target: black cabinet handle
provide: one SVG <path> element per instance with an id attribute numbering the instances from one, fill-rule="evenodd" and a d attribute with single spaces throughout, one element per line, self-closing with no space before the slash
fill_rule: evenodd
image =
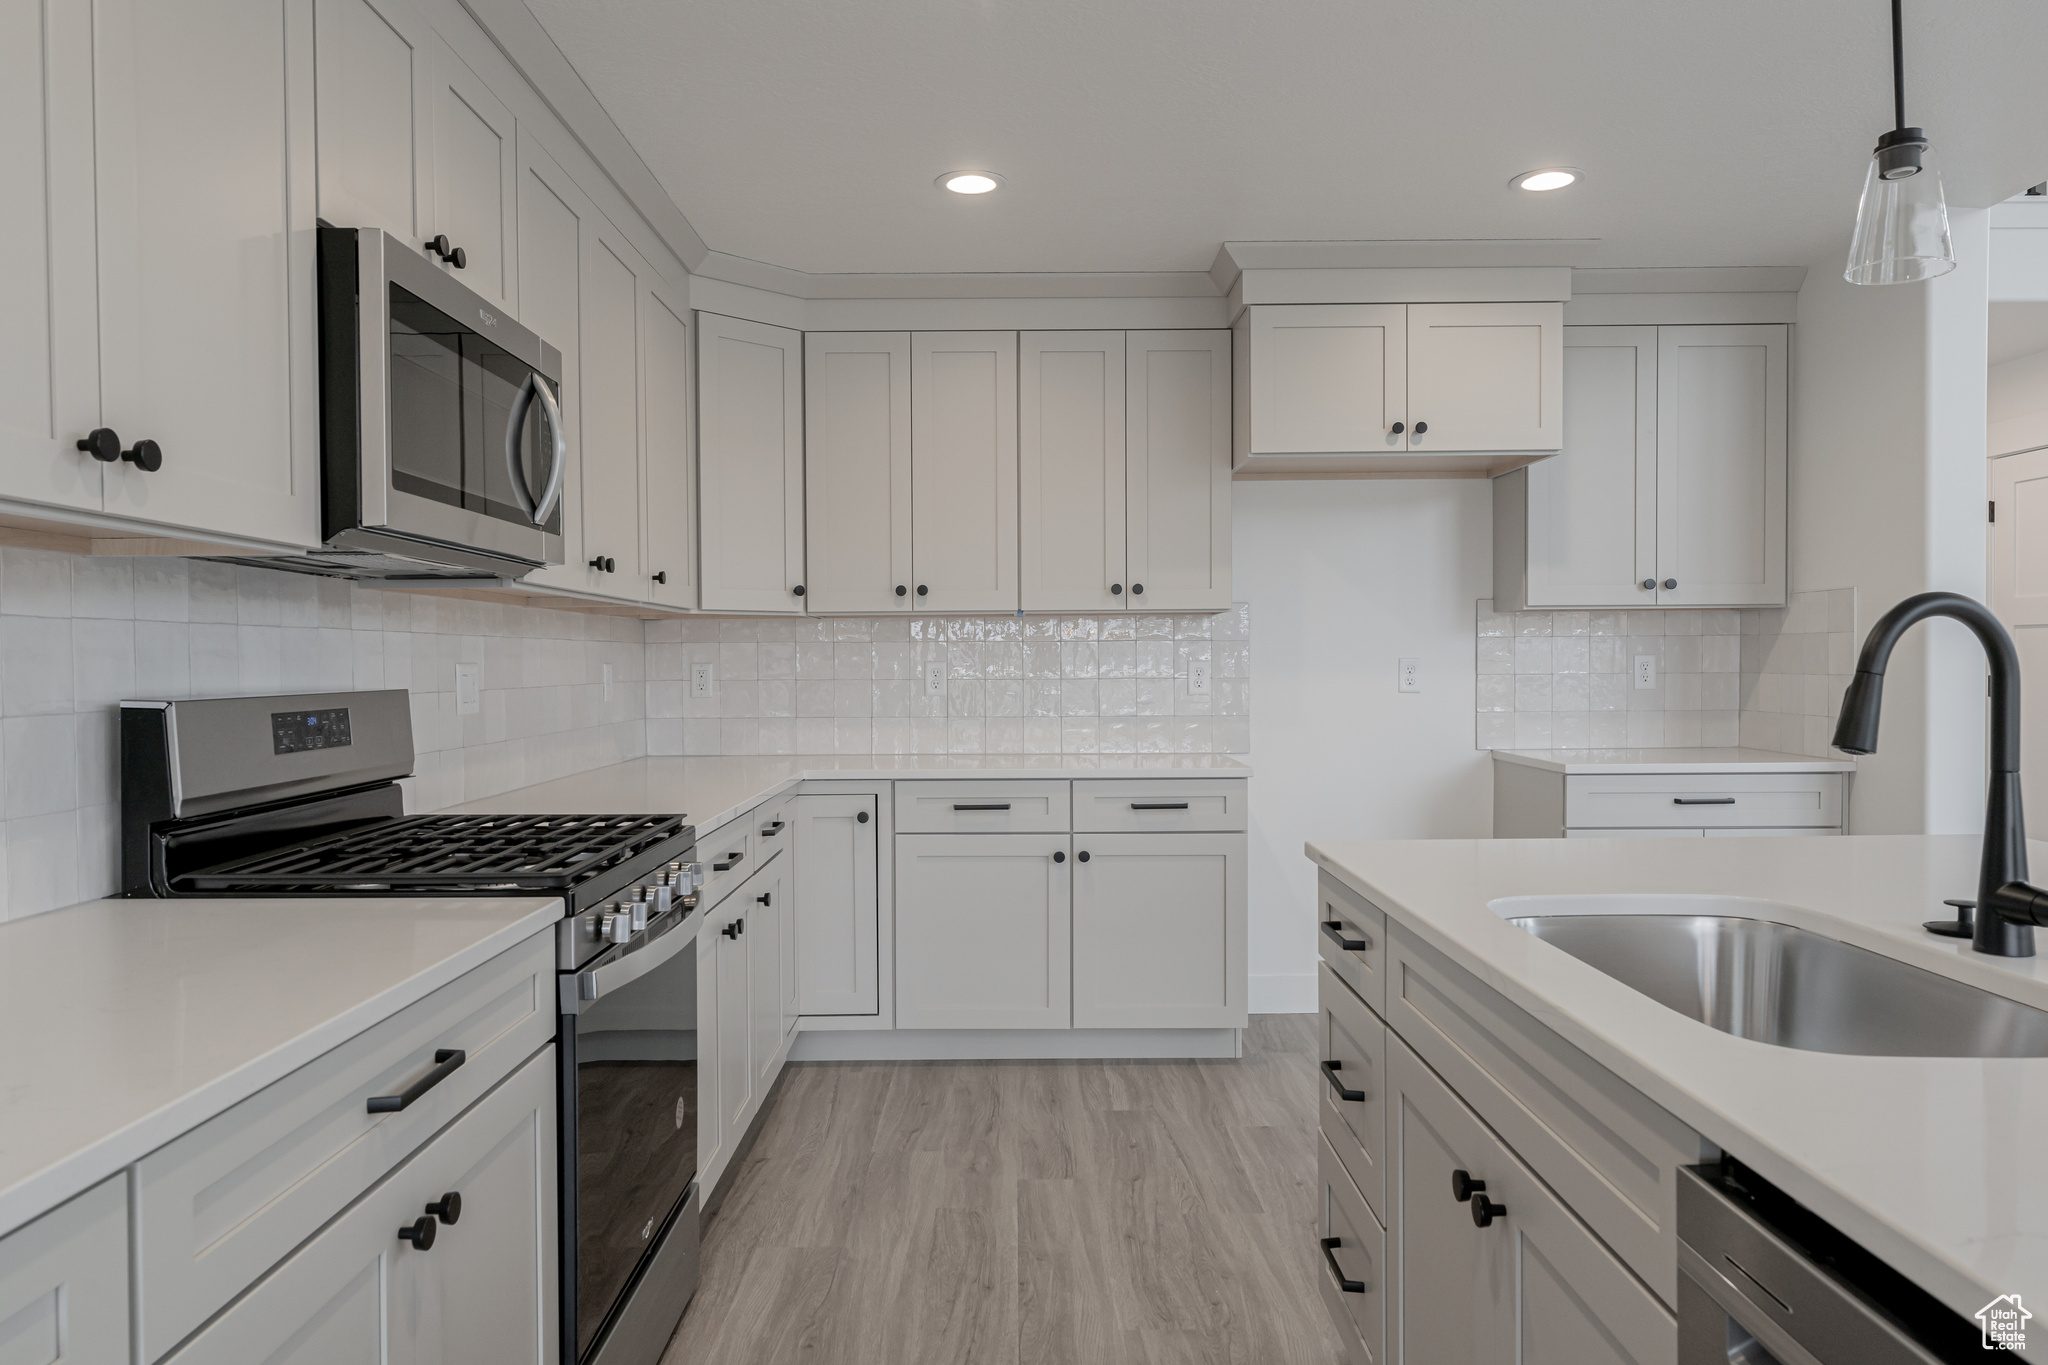
<path id="1" fill-rule="evenodd" d="M 120 459 L 134 464 L 144 472 L 155 472 L 161 468 L 163 461 L 161 446 L 153 440 L 144 439 L 137 441 L 132 449 L 120 453 Z"/>
<path id="2" fill-rule="evenodd" d="M 734 921 L 721 928 L 720 933 L 724 936 L 736 940 L 739 935 L 738 922 Z"/>
<path id="3" fill-rule="evenodd" d="M 397 1094 L 368 1097 L 367 1112 L 372 1113 L 402 1112 L 466 1063 L 466 1053 L 459 1049 L 437 1049 L 434 1055 L 435 1065 L 425 1075 Z"/>
<path id="4" fill-rule="evenodd" d="M 603 572 L 610 573 L 615 571 L 616 563 L 614 558 L 602 556 L 598 556 L 589 561 L 589 566 Z"/>
<path id="5" fill-rule="evenodd" d="M 1116 583 L 1111 585 L 1110 591 L 1112 595 L 1121 596 L 1124 591 L 1122 583 Z"/>
<path id="6" fill-rule="evenodd" d="M 1342 1239 L 1335 1237 L 1323 1237 L 1320 1242 L 1326 1261 L 1342 1292 L 1361 1294 L 1368 1292 L 1364 1282 L 1346 1278 L 1340 1268 L 1333 1253 L 1343 1245 Z"/>
<path id="7" fill-rule="evenodd" d="M 806 595 L 805 585 L 799 584 L 792 589 L 793 594 L 800 598 Z"/>
<path id="8" fill-rule="evenodd" d="M 745 856 L 743 852 L 733 852 L 725 855 L 725 861 L 712 863 L 713 871 L 718 872 L 728 871 L 743 860 Z"/>
<path id="9" fill-rule="evenodd" d="M 398 1230 L 399 1239 L 409 1243 L 418 1250 L 423 1251 L 429 1250 L 434 1244 L 437 1225 L 435 1219 L 429 1216 L 422 1216 L 413 1223 Z"/>
<path id="10" fill-rule="evenodd" d="M 460 1193 L 451 1191 L 444 1194 L 440 1200 L 426 1206 L 425 1212 L 437 1218 L 446 1225 L 453 1226 L 459 1221 L 462 1204 Z"/>
<path id="11" fill-rule="evenodd" d="M 1428 429 L 1426 421 L 1418 421 L 1414 426 L 1414 434 L 1419 435 L 1425 434 Z"/>
<path id="12" fill-rule="evenodd" d="M 1142 595 L 1144 591 L 1144 586 L 1140 583 L 1132 583 L 1131 590 L 1133 595 Z"/>
<path id="13" fill-rule="evenodd" d="M 1347 1088 L 1338 1078 L 1336 1073 L 1341 1069 L 1341 1062 L 1333 1060 L 1322 1060 L 1320 1064 L 1325 1078 L 1341 1099 L 1352 1102 L 1363 1102 L 1367 1097 L 1363 1090 Z"/>
<path id="14" fill-rule="evenodd" d="M 1083 863 L 1089 862 L 1091 857 L 1090 853 L 1084 850 L 1076 853 L 1077 861 Z"/>
<path id="15" fill-rule="evenodd" d="M 1698 797 L 1694 798 L 1680 797 L 1673 798 L 1673 804 L 1680 806 L 1715 805 L 1731 805 L 1736 804 L 1737 798 L 1733 796 L 1720 796 L 1716 797 Z"/>
<path id="16" fill-rule="evenodd" d="M 867 823 L 869 820 L 869 812 L 862 811 L 857 814 L 857 823 Z"/>
<path id="17" fill-rule="evenodd" d="M 765 838 L 776 837 L 784 826 L 785 821 L 777 820 L 760 831 L 760 836 Z"/>
<path id="18" fill-rule="evenodd" d="M 907 595 L 907 586 L 898 584 L 893 591 L 897 597 L 903 597 Z"/>
<path id="19" fill-rule="evenodd" d="M 652 581 L 656 583 L 665 585 L 667 581 L 667 576 L 666 571 L 655 572 L 651 577 Z"/>
<path id="20" fill-rule="evenodd" d="M 1130 808 L 1134 811 L 1167 810 L 1189 810 L 1189 802 L 1167 803 L 1144 803 L 1132 802 Z"/>
<path id="21" fill-rule="evenodd" d="M 1641 586 L 1644 590 L 1655 590 L 1657 581 L 1653 578 L 1647 578 L 1642 581 Z"/>
<path id="22" fill-rule="evenodd" d="M 1344 926 L 1340 920 L 1326 920 L 1321 923 L 1322 932 L 1333 939 L 1344 951 L 1359 952 L 1370 951 L 1372 944 L 1369 938 L 1352 939 L 1343 933 Z"/>
<path id="23" fill-rule="evenodd" d="M 956 811 L 1006 811 L 1012 808 L 1010 803 L 955 803 L 952 808 Z"/>
<path id="24" fill-rule="evenodd" d="M 919 584 L 916 590 L 918 596 L 923 597 L 928 595 L 929 590 L 927 585 Z"/>
<path id="25" fill-rule="evenodd" d="M 1663 583 L 1663 588 L 1667 590 L 1675 590 L 1678 585 L 1675 578 L 1666 578 Z"/>
<path id="26" fill-rule="evenodd" d="M 1395 421 L 1390 428 L 1390 434 L 1399 435 L 1404 433 L 1405 429 L 1405 423 L 1401 421 Z"/>
<path id="27" fill-rule="evenodd" d="M 121 443 L 117 433 L 111 429 L 102 427 L 94 429 L 76 443 L 78 450 L 88 453 L 101 462 L 115 462 L 121 457 Z"/>
<path id="28" fill-rule="evenodd" d="M 757 903 L 765 907 L 771 907 L 771 897 L 772 893 L 764 893 L 755 898 Z"/>
<path id="29" fill-rule="evenodd" d="M 1066 855 L 1064 851 L 1055 851 L 1052 856 L 1053 860 L 1056 864 L 1064 863 L 1066 859 Z"/>

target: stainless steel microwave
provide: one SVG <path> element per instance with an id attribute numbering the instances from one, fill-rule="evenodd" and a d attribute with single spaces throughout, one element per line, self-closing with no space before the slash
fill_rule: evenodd
<path id="1" fill-rule="evenodd" d="M 310 555 L 305 570 L 368 578 L 515 578 L 563 558 L 561 497 L 568 448 L 560 408 L 562 357 L 557 349 L 495 308 L 402 240 L 375 229 L 343 229 L 321 224 L 318 242 L 323 550 Z"/>

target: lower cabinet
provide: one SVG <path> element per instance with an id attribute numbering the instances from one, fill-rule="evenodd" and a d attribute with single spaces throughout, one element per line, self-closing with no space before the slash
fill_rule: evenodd
<path id="1" fill-rule="evenodd" d="M 1078 1028 L 1215 1027 L 1243 1028 L 1246 1023 L 1246 839 L 1237 833 L 1100 834 L 1076 834 L 1073 873 L 1073 1026 Z"/>
<path id="2" fill-rule="evenodd" d="M 1072 1026 L 1072 925 L 1071 836 L 1063 834 L 906 834 L 896 839 L 896 1025 L 900 1028 L 1066 1028 Z"/>
<path id="3" fill-rule="evenodd" d="M 748 942 L 749 970 L 749 1051 L 756 1089 L 764 1094 L 773 1077 L 785 1031 L 783 1020 L 784 991 L 783 978 L 785 950 L 781 924 L 788 908 L 784 872 L 790 860 L 778 858 L 755 875 L 742 890 L 739 923 Z"/>
<path id="4" fill-rule="evenodd" d="M 181 1365 L 242 1365 L 249 1361 L 379 1365 L 384 1362 L 450 1365 L 475 1361 L 552 1363 L 559 1348 L 556 1320 L 556 1183 L 554 1053 L 550 1044 L 294 1254 L 169 1358 Z M 458 1215 L 430 1215 L 430 1204 Z"/>
<path id="5" fill-rule="evenodd" d="M 794 830 L 794 893 L 793 984 L 798 1010 L 803 1015 L 876 1015 L 879 1011 L 878 966 L 878 800 L 872 795 L 820 795 L 799 795 L 790 803 L 788 819 Z"/>
<path id="6" fill-rule="evenodd" d="M 700 961 L 708 958 L 712 965 L 713 990 L 707 994 L 700 991 L 700 1011 L 709 1005 L 714 1023 L 708 1030 L 700 1025 L 700 1038 L 708 1034 L 715 1047 L 715 1066 L 707 1070 L 716 1079 L 716 1096 L 700 1093 L 700 1106 L 717 1116 L 714 1141 L 703 1149 L 700 1166 L 708 1175 L 714 1156 L 721 1161 L 730 1155 L 730 1144 L 743 1130 L 754 1101 L 753 1071 L 749 1056 L 751 1014 L 748 1003 L 751 976 L 748 959 L 749 943 L 744 939 L 745 887 L 712 911 L 700 932 Z M 700 1087 L 706 1083 L 707 1069 L 700 1067 Z"/>
<path id="7" fill-rule="evenodd" d="M 129 1358 L 128 1198 L 126 1174 L 115 1175 L 0 1240 L 0 1360 L 71 1365 L 125 1365 Z"/>
<path id="8" fill-rule="evenodd" d="M 795 897 L 791 890 L 793 859 L 769 854 L 770 859 L 708 909 L 698 937 L 699 1177 L 707 1192 L 713 1188 L 755 1118 L 787 1054 L 794 1023 L 788 982 Z"/>
<path id="9" fill-rule="evenodd" d="M 1387 1236 L 1326 1137 L 1317 1141 L 1319 1186 L 1318 1237 L 1324 1267 L 1318 1285 L 1345 1347 L 1347 1365 L 1379 1365 L 1388 1359 L 1385 1320 L 1387 1301 L 1386 1264 Z"/>

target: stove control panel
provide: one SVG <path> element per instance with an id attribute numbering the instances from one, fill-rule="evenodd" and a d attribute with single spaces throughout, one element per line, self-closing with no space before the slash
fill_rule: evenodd
<path id="1" fill-rule="evenodd" d="M 273 713 L 271 719 L 274 755 L 281 755 L 352 746 L 349 707 Z"/>

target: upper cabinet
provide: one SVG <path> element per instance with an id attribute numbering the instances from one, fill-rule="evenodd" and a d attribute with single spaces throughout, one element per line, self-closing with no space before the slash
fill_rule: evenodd
<path id="1" fill-rule="evenodd" d="M 1559 448 L 1563 437 L 1562 303 L 1505 303 L 1256 305 L 1246 308 L 1236 324 L 1241 344 L 1235 464 L 1247 476 L 1489 471 L 1518 465 Z"/>
<path id="2" fill-rule="evenodd" d="M 911 339 L 906 332 L 814 333 L 805 336 L 805 534 L 809 576 L 806 604 L 812 612 L 880 613 L 912 609 Z"/>
<path id="3" fill-rule="evenodd" d="M 650 274 L 642 301 L 642 339 L 645 398 L 643 571 L 646 600 L 670 607 L 694 607 L 697 601 L 694 438 L 691 403 L 691 313 L 683 299 Z"/>
<path id="4" fill-rule="evenodd" d="M 646 265 L 601 218 L 582 238 L 582 452 L 581 467 L 582 557 L 590 591 L 636 598 L 647 579 L 642 560 L 642 326 Z"/>
<path id="5" fill-rule="evenodd" d="M 1495 479 L 1495 599 L 1498 610 L 1555 607 L 1732 607 L 1783 604 L 1786 590 L 1786 328 L 1781 325 L 1565 328 L 1564 368 L 1570 403 L 1562 454 Z"/>
<path id="6" fill-rule="evenodd" d="M 1131 610 L 1210 611 L 1226 609 L 1231 603 L 1231 498 L 1228 466 L 1231 417 L 1231 347 L 1229 334 L 1221 331 L 1147 331 L 1127 334 L 1128 557 Z"/>
<path id="7" fill-rule="evenodd" d="M 410 0 L 315 0 L 317 187 L 319 217 L 336 227 L 377 227 L 417 246 L 429 236 L 433 190 L 432 135 L 437 74 L 446 49 Z"/>
<path id="8" fill-rule="evenodd" d="M 516 227 L 517 140 L 512 114 L 446 44 L 436 39 L 432 108 L 431 218 L 419 236 L 422 242 L 435 241 L 434 258 L 463 284 L 517 318 L 519 306 L 515 257 Z M 441 237 L 448 239 L 445 251 L 437 246 Z"/>
<path id="9" fill-rule="evenodd" d="M 569 456 L 562 488 L 564 563 L 534 571 L 525 581 L 552 588 L 588 590 L 596 580 L 583 549 L 583 426 L 582 343 L 584 238 L 595 233 L 601 214 L 534 136 L 522 134 L 516 196 L 518 236 L 522 246 L 518 259 L 525 325 L 558 347 L 562 355 L 561 405 Z"/>
<path id="10" fill-rule="evenodd" d="M 804 598 L 804 487 L 802 335 L 796 331 L 702 312 L 698 340 L 699 464 L 702 607 L 707 610 L 761 614 L 801 612 Z"/>
<path id="11" fill-rule="evenodd" d="M 1128 466 L 1126 414 L 1126 336 L 1122 331 L 1026 332 L 1020 336 L 1019 479 L 1021 601 L 1025 611 L 1121 611 L 1130 605 L 1128 547 Z"/>
<path id="12" fill-rule="evenodd" d="M 911 348 L 911 449 L 913 601 L 920 609 L 945 612 L 1018 610 L 1017 433 L 1017 336 L 1011 332 L 914 333 Z"/>

